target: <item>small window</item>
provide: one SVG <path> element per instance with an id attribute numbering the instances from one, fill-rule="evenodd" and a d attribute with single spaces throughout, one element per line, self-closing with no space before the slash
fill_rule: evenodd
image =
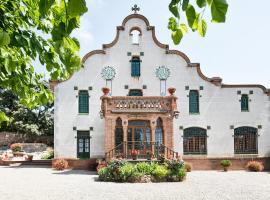
<path id="1" fill-rule="evenodd" d="M 129 92 L 128 96 L 143 96 L 142 90 L 138 89 L 131 89 Z"/>
<path id="2" fill-rule="evenodd" d="M 80 90 L 82 91 L 79 91 L 79 113 L 89 113 L 89 96 L 88 91 L 84 90 Z"/>
<path id="3" fill-rule="evenodd" d="M 190 90 L 189 95 L 189 113 L 199 113 L 199 92 L 196 90 Z"/>
<path id="4" fill-rule="evenodd" d="M 131 64 L 131 76 L 134 77 L 139 77 L 140 75 L 140 61 L 139 57 L 134 57 L 133 59 L 132 57 Z"/>
<path id="5" fill-rule="evenodd" d="M 136 30 L 132 30 L 130 33 L 132 36 L 132 44 L 139 44 L 139 36 L 141 35 L 140 31 Z"/>
<path id="6" fill-rule="evenodd" d="M 247 94 L 243 94 L 241 97 L 241 110 L 242 112 L 249 111 L 249 98 Z"/>

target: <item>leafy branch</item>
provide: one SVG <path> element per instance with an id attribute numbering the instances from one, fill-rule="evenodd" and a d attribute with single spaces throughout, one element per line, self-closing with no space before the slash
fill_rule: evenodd
<path id="1" fill-rule="evenodd" d="M 216 23 L 224 23 L 226 19 L 226 15 L 228 7 L 226 0 L 196 0 L 196 3 L 191 4 L 190 0 L 171 0 L 169 5 L 169 9 L 173 16 L 169 18 L 168 29 L 171 30 L 171 36 L 174 44 L 178 45 L 181 41 L 184 35 L 184 34 L 188 33 L 188 29 L 190 29 L 194 32 L 197 31 L 200 36 L 205 37 L 207 30 L 207 23 L 204 17 L 204 13 L 208 8 L 211 12 L 211 18 L 212 16 L 211 22 Z M 185 13 L 187 24 L 182 22 L 183 21 L 180 17 L 180 13 Z M 200 12 L 195 11 L 200 9 Z"/>

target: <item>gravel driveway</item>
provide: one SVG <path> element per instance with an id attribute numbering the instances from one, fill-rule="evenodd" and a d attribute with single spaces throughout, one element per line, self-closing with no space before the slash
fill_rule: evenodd
<path id="1" fill-rule="evenodd" d="M 73 199 L 80 200 L 115 200 L 134 200 L 136 199 L 155 200 L 222 200 L 226 199 L 235 200 L 266 200 L 270 199 L 270 172 L 252 173 L 253 172 L 237 171 L 222 172 L 214 171 L 195 171 L 188 174 L 187 180 L 181 183 L 145 183 L 141 184 L 123 183 L 108 183 L 96 181 L 97 175 L 93 172 L 77 170 L 58 172 L 49 168 L 27 167 L 2 167 L 0 169 L 0 199 L 17 200 L 69 200 Z"/>

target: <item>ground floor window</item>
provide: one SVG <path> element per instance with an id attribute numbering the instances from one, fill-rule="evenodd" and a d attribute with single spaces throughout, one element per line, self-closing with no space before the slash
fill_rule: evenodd
<path id="1" fill-rule="evenodd" d="M 207 154 L 207 137 L 206 130 L 198 127 L 192 127 L 184 129 L 184 136 L 183 141 L 184 151 L 184 155 L 191 154 Z"/>
<path id="2" fill-rule="evenodd" d="M 245 127 L 240 127 L 235 129 L 234 132 L 234 150 L 235 154 L 256 154 L 258 153 L 257 142 L 257 128 L 244 126 Z"/>

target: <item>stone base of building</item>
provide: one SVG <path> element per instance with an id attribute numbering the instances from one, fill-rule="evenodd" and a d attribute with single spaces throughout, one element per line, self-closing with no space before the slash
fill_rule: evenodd
<path id="1" fill-rule="evenodd" d="M 225 159 L 227 159 L 231 161 L 232 162 L 232 166 L 228 169 L 231 170 L 245 170 L 245 167 L 248 162 L 254 160 L 252 161 L 257 161 L 261 162 L 264 166 L 264 170 L 270 170 L 270 157 L 266 157 L 248 158 L 249 157 L 241 158 L 233 157 L 211 158 L 203 157 L 197 158 L 199 157 L 194 158 L 188 157 L 183 157 L 183 160 L 186 162 L 191 164 L 192 166 L 192 170 L 221 170 L 223 169 L 220 164 L 221 161 Z"/>
<path id="2" fill-rule="evenodd" d="M 63 158 L 68 162 L 69 168 L 73 169 L 88 170 L 95 171 L 97 166 L 97 163 L 96 162 L 97 158 L 85 159 L 81 160 L 83 159 Z M 52 164 L 54 163 L 56 159 L 55 158 L 52 162 Z"/>

